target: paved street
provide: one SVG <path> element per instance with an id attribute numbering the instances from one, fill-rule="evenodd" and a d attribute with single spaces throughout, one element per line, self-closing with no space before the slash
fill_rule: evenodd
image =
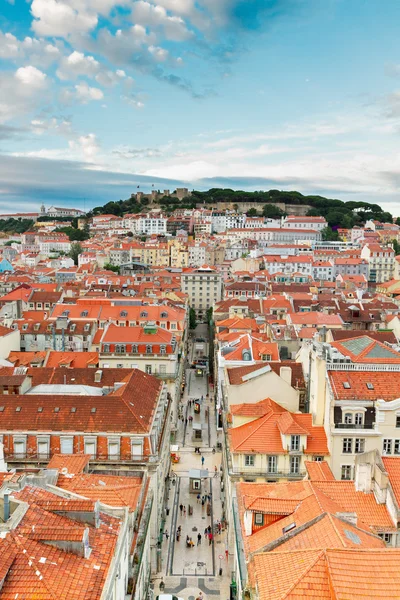
<path id="1" fill-rule="evenodd" d="M 168 506 L 169 512 L 164 531 L 168 533 L 168 540 L 165 534 L 162 549 L 162 570 L 154 580 L 154 594 L 158 595 L 160 581 L 165 582 L 165 593 L 173 593 L 186 600 L 195 600 L 201 590 L 204 600 L 211 598 L 229 600 L 229 590 L 232 555 L 226 556 L 226 532 L 224 528 L 219 534 L 217 525 L 222 516 L 220 467 L 221 463 L 221 453 L 212 451 L 216 444 L 215 412 L 213 398 L 208 396 L 207 376 L 196 376 L 195 371 L 188 368 L 186 372 L 186 385 L 181 404 L 183 420 L 179 420 L 176 443 L 179 447 L 180 462 L 172 465 Z M 208 470 L 208 475 L 202 479 L 202 486 L 197 499 L 197 493 L 191 493 L 189 487 L 189 469 L 201 469 Z M 199 325 L 192 338 L 200 337 L 208 339 L 207 325 Z M 193 428 L 202 425 L 202 440 L 193 441 Z M 200 399 L 200 414 L 194 414 L 194 399 Z M 212 530 L 213 535 L 211 545 L 204 532 L 209 526 Z M 187 547 L 186 540 L 187 536 L 193 540 L 193 547 Z M 191 343 L 188 355 L 190 360 L 194 350 Z M 179 541 L 176 534 L 180 525 L 181 535 Z M 195 447 L 199 447 L 201 454 L 195 453 Z M 201 533 L 201 541 L 198 545 L 198 533 Z M 208 346 L 205 352 L 208 356 Z"/>

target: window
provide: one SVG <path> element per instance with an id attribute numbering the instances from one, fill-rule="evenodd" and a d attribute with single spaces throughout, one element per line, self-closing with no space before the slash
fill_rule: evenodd
<path id="1" fill-rule="evenodd" d="M 351 480 L 351 469 L 352 469 L 351 465 L 342 465 L 341 470 L 341 479 L 344 480 Z"/>
<path id="2" fill-rule="evenodd" d="M 152 345 L 146 345 L 146 353 L 148 354 L 152 354 Z"/>
<path id="3" fill-rule="evenodd" d="M 96 439 L 94 438 L 84 439 L 84 453 L 89 455 L 93 458 L 95 458 L 96 454 Z"/>
<path id="4" fill-rule="evenodd" d="M 127 317 L 128 315 L 129 314 L 125 311 L 121 311 L 120 313 L 120 317 Z"/>
<path id="5" fill-rule="evenodd" d="M 86 317 L 88 316 L 88 312 L 89 311 L 85 310 L 81 312 L 81 317 Z"/>
<path id="6" fill-rule="evenodd" d="M 378 534 L 381 539 L 382 539 L 388 544 L 392 544 L 392 534 L 390 533 L 382 533 Z"/>
<path id="7" fill-rule="evenodd" d="M 400 454 L 400 439 L 395 439 L 394 442 L 394 454 Z"/>
<path id="8" fill-rule="evenodd" d="M 245 466 L 254 466 L 255 462 L 255 456 L 253 455 L 245 455 Z"/>
<path id="9" fill-rule="evenodd" d="M 73 454 L 73 438 L 72 436 L 70 437 L 61 437 L 60 440 L 60 450 L 61 454 Z"/>
<path id="10" fill-rule="evenodd" d="M 110 353 L 110 345 L 108 344 L 104 344 L 103 347 L 103 351 L 108 353 L 109 351 Z"/>
<path id="11" fill-rule="evenodd" d="M 161 345 L 160 348 L 160 354 L 166 354 L 166 347 L 165 345 Z"/>
<path id="12" fill-rule="evenodd" d="M 352 438 L 343 438 L 343 453 L 352 453 Z"/>
<path id="13" fill-rule="evenodd" d="M 353 416 L 352 413 L 345 413 L 344 418 L 344 423 L 347 424 L 352 424 L 353 420 Z"/>
<path id="14" fill-rule="evenodd" d="M 271 473 L 276 473 L 277 471 L 277 457 L 275 456 L 268 456 L 268 472 Z"/>
<path id="15" fill-rule="evenodd" d="M 131 454 L 132 458 L 137 457 L 142 455 L 142 445 L 140 441 L 135 440 L 131 440 Z"/>
<path id="16" fill-rule="evenodd" d="M 300 447 L 300 436 L 298 435 L 291 435 L 290 450 L 293 451 L 298 451 Z"/>
<path id="17" fill-rule="evenodd" d="M 147 374 L 151 374 L 152 372 L 152 365 L 145 365 L 145 371 Z"/>
<path id="18" fill-rule="evenodd" d="M 400 428 L 400 415 L 396 415 L 396 428 Z"/>
<path id="19" fill-rule="evenodd" d="M 49 441 L 46 437 L 46 439 L 37 438 L 37 446 L 38 454 L 39 458 L 48 458 L 49 454 Z"/>
<path id="20" fill-rule="evenodd" d="M 159 370 L 159 374 L 166 374 L 166 365 L 160 365 Z"/>
<path id="21" fill-rule="evenodd" d="M 383 454 L 391 454 L 392 452 L 392 440 L 390 439 L 384 439 L 383 442 Z"/>
<path id="22" fill-rule="evenodd" d="M 292 456 L 291 458 L 290 456 L 290 474 L 299 474 L 300 470 L 300 457 L 296 456 Z"/>
<path id="23" fill-rule="evenodd" d="M 263 525 L 264 521 L 264 515 L 261 513 L 255 513 L 255 524 L 258 525 Z"/>
<path id="24" fill-rule="evenodd" d="M 314 456 L 313 459 L 313 461 L 318 462 L 323 462 L 324 459 L 323 456 Z"/>
<path id="25" fill-rule="evenodd" d="M 140 317 L 142 318 L 146 318 L 148 315 L 149 314 L 145 311 L 143 311 L 140 313 Z"/>
<path id="26" fill-rule="evenodd" d="M 355 416 L 355 424 L 358 425 L 362 425 L 363 423 L 363 413 L 356 413 Z"/>
<path id="27" fill-rule="evenodd" d="M 350 389 L 351 387 L 350 383 L 348 382 L 343 382 L 343 385 L 344 389 Z"/>
<path id="28" fill-rule="evenodd" d="M 355 453 L 363 453 L 365 450 L 365 439 L 360 438 L 356 438 L 355 441 Z"/>
<path id="29" fill-rule="evenodd" d="M 20 440 L 14 439 L 14 455 L 17 457 L 24 457 L 26 452 L 26 444 L 25 440 Z"/>
<path id="30" fill-rule="evenodd" d="M 126 346 L 123 344 L 117 344 L 116 347 L 116 353 L 125 353 L 126 350 Z"/>

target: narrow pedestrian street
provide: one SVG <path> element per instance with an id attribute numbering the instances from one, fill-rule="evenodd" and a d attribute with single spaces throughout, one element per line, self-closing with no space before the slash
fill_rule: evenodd
<path id="1" fill-rule="evenodd" d="M 171 463 L 169 500 L 161 553 L 162 570 L 154 579 L 154 596 L 162 592 L 162 586 L 165 585 L 164 593 L 174 594 L 185 600 L 196 600 L 201 591 L 203 600 L 212 598 L 226 600 L 230 598 L 231 563 L 232 557 L 227 546 L 227 531 L 223 519 L 223 483 L 221 479 L 221 469 L 222 453 L 218 452 L 213 387 L 209 386 L 207 373 L 201 374 L 189 367 L 200 346 L 195 340 L 204 339 L 202 355 L 208 356 L 208 326 L 201 323 L 191 335 L 188 351 L 188 362 L 186 370 L 186 383 L 180 406 L 180 416 L 175 443 L 178 448 L 179 463 Z"/>

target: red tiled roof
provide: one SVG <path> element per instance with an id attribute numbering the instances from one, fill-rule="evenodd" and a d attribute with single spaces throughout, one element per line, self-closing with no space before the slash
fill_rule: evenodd
<path id="1" fill-rule="evenodd" d="M 334 476 L 327 462 L 325 461 L 305 461 L 305 465 L 309 479 L 312 481 L 320 481 L 329 480 L 327 481 L 335 480 Z"/>
<path id="2" fill-rule="evenodd" d="M 328 375 L 334 396 L 336 400 L 373 400 L 382 399 L 388 401 L 394 400 L 400 396 L 400 372 L 370 371 L 336 371 L 328 371 Z M 372 389 L 367 388 L 367 382 L 373 385 Z"/>
<path id="3" fill-rule="evenodd" d="M 78 455 L 74 454 L 70 455 L 64 454 L 55 454 L 51 459 L 47 467 L 49 469 L 57 469 L 64 474 L 66 473 L 71 474 L 75 474 L 82 473 L 90 461 L 90 455 L 84 455 L 86 454 Z"/>

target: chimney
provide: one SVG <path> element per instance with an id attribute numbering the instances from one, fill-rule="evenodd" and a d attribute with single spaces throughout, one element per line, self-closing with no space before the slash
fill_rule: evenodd
<path id="1" fill-rule="evenodd" d="M 292 368 L 287 366 L 285 366 L 280 368 L 280 376 L 287 384 L 291 386 L 292 384 Z"/>
<path id="2" fill-rule="evenodd" d="M 336 515 L 339 518 L 346 521 L 355 526 L 357 526 L 357 513 L 353 512 L 337 512 Z"/>
<path id="3" fill-rule="evenodd" d="M 100 369 L 96 371 L 94 380 L 96 383 L 100 383 L 102 378 L 102 370 Z"/>
<path id="4" fill-rule="evenodd" d="M 245 510 L 243 522 L 244 522 L 245 535 L 248 536 L 252 535 L 253 518 L 253 514 L 252 511 L 247 510 L 246 512 Z"/>

